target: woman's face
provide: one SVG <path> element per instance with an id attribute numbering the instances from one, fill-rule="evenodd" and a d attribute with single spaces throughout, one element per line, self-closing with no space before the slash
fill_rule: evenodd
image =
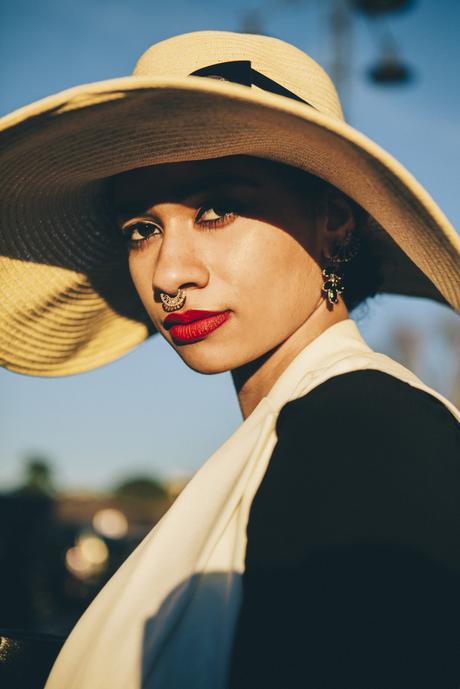
<path id="1" fill-rule="evenodd" d="M 113 197 L 119 226 L 127 242 L 130 272 L 136 289 L 146 310 L 157 329 L 190 368 L 203 373 L 216 373 L 231 370 L 255 360 L 293 336 L 324 299 L 321 290 L 322 235 L 318 231 L 308 194 L 303 195 L 298 186 L 299 173 L 280 164 L 246 156 L 234 156 L 210 160 L 165 164 L 132 170 L 114 178 Z M 180 287 L 186 292 L 186 302 L 176 313 L 181 314 L 191 309 L 224 312 L 229 316 L 220 326 L 197 339 L 186 341 L 165 326 L 166 312 L 160 299 L 161 292 L 174 296 Z"/>

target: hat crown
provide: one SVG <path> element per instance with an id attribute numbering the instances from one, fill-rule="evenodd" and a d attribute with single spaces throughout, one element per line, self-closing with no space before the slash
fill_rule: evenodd
<path id="1" fill-rule="evenodd" d="M 197 31 L 171 37 L 153 45 L 144 52 L 136 63 L 133 75 L 145 77 L 181 77 L 188 76 L 195 71 L 211 65 L 242 60 L 250 60 L 252 68 L 275 82 L 305 101 L 324 114 L 344 120 L 341 104 L 334 84 L 324 69 L 306 53 L 294 46 L 278 38 L 263 35 L 220 31 Z"/>

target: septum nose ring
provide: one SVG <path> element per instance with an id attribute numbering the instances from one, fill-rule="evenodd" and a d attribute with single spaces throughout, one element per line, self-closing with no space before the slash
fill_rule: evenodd
<path id="1" fill-rule="evenodd" d="M 180 309 L 184 305 L 186 298 L 185 292 L 183 289 L 179 288 L 177 295 L 171 297 L 167 294 L 163 292 L 160 292 L 160 298 L 162 302 L 163 309 L 168 312 L 171 312 Z"/>

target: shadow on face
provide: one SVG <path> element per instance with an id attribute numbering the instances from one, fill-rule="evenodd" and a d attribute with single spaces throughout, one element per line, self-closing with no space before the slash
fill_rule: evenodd
<path id="1" fill-rule="evenodd" d="M 160 297 L 161 293 L 176 295 L 180 287 L 188 294 L 185 309 L 232 310 L 234 342 L 248 344 L 243 358 L 245 362 L 272 349 L 298 326 L 317 302 L 319 294 L 319 247 L 315 230 L 316 199 L 314 185 L 316 178 L 283 164 L 244 155 L 224 158 L 165 164 L 135 169 L 119 175 L 112 180 L 112 201 L 121 233 L 127 237 L 130 270 L 136 290 L 157 330 L 173 345 L 180 347 L 162 325 L 165 316 Z M 226 207 L 232 212 L 226 223 L 206 233 L 198 217 L 222 216 Z M 192 360 L 192 345 L 187 345 L 182 353 L 191 366 L 203 371 L 203 358 Z M 215 362 L 228 346 L 216 333 L 212 341 L 220 346 Z M 206 339 L 206 362 L 210 363 L 211 338 Z M 227 369 L 238 362 L 230 355 L 225 364 Z M 195 345 L 193 356 L 201 349 Z"/>
<path id="2" fill-rule="evenodd" d="M 312 218 L 318 207 L 316 203 L 321 199 L 322 181 L 308 173 L 278 162 L 244 155 L 238 155 L 214 159 L 169 163 L 133 169 L 111 178 L 110 193 L 111 202 L 118 218 L 124 218 L 144 212 L 158 203 L 186 204 L 187 200 L 202 193 L 222 189 L 233 189 L 239 193 L 250 188 L 259 190 L 260 203 L 252 208 L 247 206 L 245 210 L 255 218 L 267 220 L 292 234 L 306 247 L 308 243 L 308 237 L 304 227 L 297 232 L 294 223 L 288 223 L 289 216 L 300 212 L 304 220 Z"/>

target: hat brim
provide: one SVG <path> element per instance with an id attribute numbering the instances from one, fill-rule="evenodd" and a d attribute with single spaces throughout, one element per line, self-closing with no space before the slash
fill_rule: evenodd
<path id="1" fill-rule="evenodd" d="M 107 192 L 107 178 L 130 169 L 154 164 L 205 159 L 243 154 L 274 160 L 303 169 L 328 181 L 360 204 L 376 221 L 374 242 L 382 258 L 384 280 L 379 291 L 431 298 L 460 311 L 460 239 L 432 197 L 398 161 L 363 134 L 341 120 L 282 96 L 228 82 L 199 77 L 169 79 L 137 76 L 120 78 L 75 87 L 31 104 L 1 119 L 2 151 L 0 155 L 1 247 L 0 360 L 3 366 L 20 373 L 41 376 L 63 376 L 90 370 L 115 360 L 156 332 L 137 296 L 129 276 L 125 251 L 115 229 Z"/>

